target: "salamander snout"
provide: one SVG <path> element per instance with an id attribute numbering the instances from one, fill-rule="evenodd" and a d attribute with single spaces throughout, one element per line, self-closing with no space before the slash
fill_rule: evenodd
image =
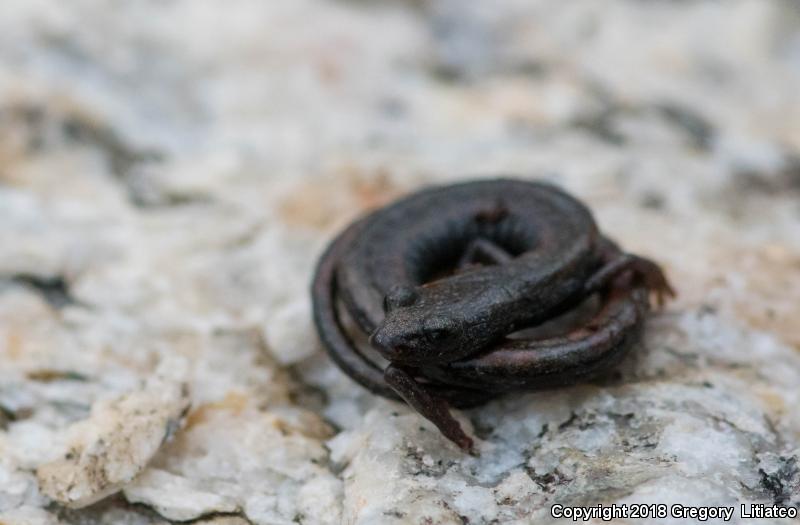
<path id="1" fill-rule="evenodd" d="M 410 352 L 412 347 L 390 334 L 385 330 L 379 328 L 369 336 L 370 345 L 374 348 L 378 350 L 381 355 L 386 359 L 393 362 L 401 361 L 400 356 Z"/>
<path id="2" fill-rule="evenodd" d="M 370 337 L 370 344 L 380 352 L 382 356 L 395 363 L 419 364 L 451 361 L 454 357 L 454 351 L 461 347 L 461 343 L 456 323 L 446 319 L 431 317 L 420 319 L 409 319 L 412 317 L 396 311 L 387 316 L 381 324 Z"/>

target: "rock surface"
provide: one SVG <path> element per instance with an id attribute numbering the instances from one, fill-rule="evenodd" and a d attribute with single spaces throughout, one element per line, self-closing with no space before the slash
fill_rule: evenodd
<path id="1" fill-rule="evenodd" d="M 37 476 L 41 491 L 55 501 L 68 507 L 82 508 L 118 491 L 131 482 L 142 472 L 165 441 L 169 439 L 180 426 L 182 420 L 189 408 L 188 393 L 184 384 L 166 382 L 158 378 L 149 382 L 143 390 L 124 395 L 110 403 L 98 402 L 92 407 L 92 414 L 88 419 L 72 425 L 68 428 L 67 447 L 62 457 L 37 467 Z"/>
<path id="2" fill-rule="evenodd" d="M 8 524 L 162 524 L 187 520 L 213 524 L 548 523 L 550 504 L 667 503 L 729 505 L 744 502 L 800 506 L 800 101 L 800 10 L 792 0 L 668 1 L 615 0 L 543 1 L 291 1 L 62 2 L 5 0 L 0 25 L 0 327 L 0 523 Z M 478 438 L 479 458 L 465 457 L 408 408 L 370 395 L 338 371 L 324 355 L 311 325 L 308 284 L 315 259 L 335 232 L 364 211 L 426 184 L 500 173 L 544 178 L 563 186 L 590 204 L 602 228 L 628 248 L 662 262 L 681 295 L 648 324 L 645 338 L 616 374 L 597 382 L 560 391 L 511 396 L 457 415 Z"/>

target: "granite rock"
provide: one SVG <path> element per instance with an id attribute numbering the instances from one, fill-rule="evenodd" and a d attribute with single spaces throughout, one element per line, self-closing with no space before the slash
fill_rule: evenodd
<path id="1" fill-rule="evenodd" d="M 85 507 L 116 492 L 134 480 L 145 468 L 164 442 L 168 441 L 180 427 L 183 418 L 189 409 L 189 394 L 184 384 L 165 381 L 158 376 L 140 391 L 130 393 L 110 402 L 98 402 L 93 405 L 90 417 L 67 428 L 65 432 L 66 449 L 60 458 L 40 465 L 36 473 L 41 491 L 50 498 L 66 506 L 77 508 Z"/>
<path id="2" fill-rule="evenodd" d="M 550 504 L 647 503 L 729 506 L 741 502 L 800 506 L 800 301 L 800 11 L 792 0 L 699 0 L 455 1 L 353 0 L 116 2 L 4 0 L 0 28 L 0 326 L 0 523 L 15 524 L 308 523 L 548 523 Z M 603 230 L 626 247 L 662 263 L 680 295 L 649 322 L 643 339 L 614 375 L 564 390 L 510 396 L 456 415 L 476 438 L 479 457 L 465 456 L 408 407 L 375 397 L 348 380 L 325 356 L 312 327 L 308 287 L 316 258 L 337 231 L 361 213 L 419 187 L 501 173 L 544 179 L 564 187 L 591 205 Z"/>

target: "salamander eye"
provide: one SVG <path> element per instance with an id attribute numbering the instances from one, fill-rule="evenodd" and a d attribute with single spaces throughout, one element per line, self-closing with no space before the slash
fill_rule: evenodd
<path id="1" fill-rule="evenodd" d="M 444 329 L 434 329 L 430 330 L 426 330 L 424 333 L 426 338 L 429 342 L 436 343 L 444 341 L 449 335 L 449 331 Z"/>
<path id="2" fill-rule="evenodd" d="M 413 287 L 406 285 L 396 285 L 391 288 L 384 298 L 384 310 L 388 312 L 393 309 L 399 307 L 411 306 L 418 299 L 418 293 Z"/>
<path id="3" fill-rule="evenodd" d="M 441 343 L 450 337 L 453 333 L 455 329 L 455 325 L 448 319 L 437 318 L 429 318 L 424 324 L 423 335 L 428 342 L 433 343 Z"/>

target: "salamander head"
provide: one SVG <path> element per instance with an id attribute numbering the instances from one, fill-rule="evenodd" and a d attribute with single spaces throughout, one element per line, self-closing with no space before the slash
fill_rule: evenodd
<path id="1" fill-rule="evenodd" d="M 429 364 L 453 361 L 475 351 L 477 342 L 470 335 L 470 324 L 460 301 L 452 301 L 451 294 L 431 293 L 426 289 L 403 286 L 397 286 L 388 293 L 385 299 L 385 318 L 370 338 L 370 343 L 388 360 L 395 363 L 418 364 Z"/>

